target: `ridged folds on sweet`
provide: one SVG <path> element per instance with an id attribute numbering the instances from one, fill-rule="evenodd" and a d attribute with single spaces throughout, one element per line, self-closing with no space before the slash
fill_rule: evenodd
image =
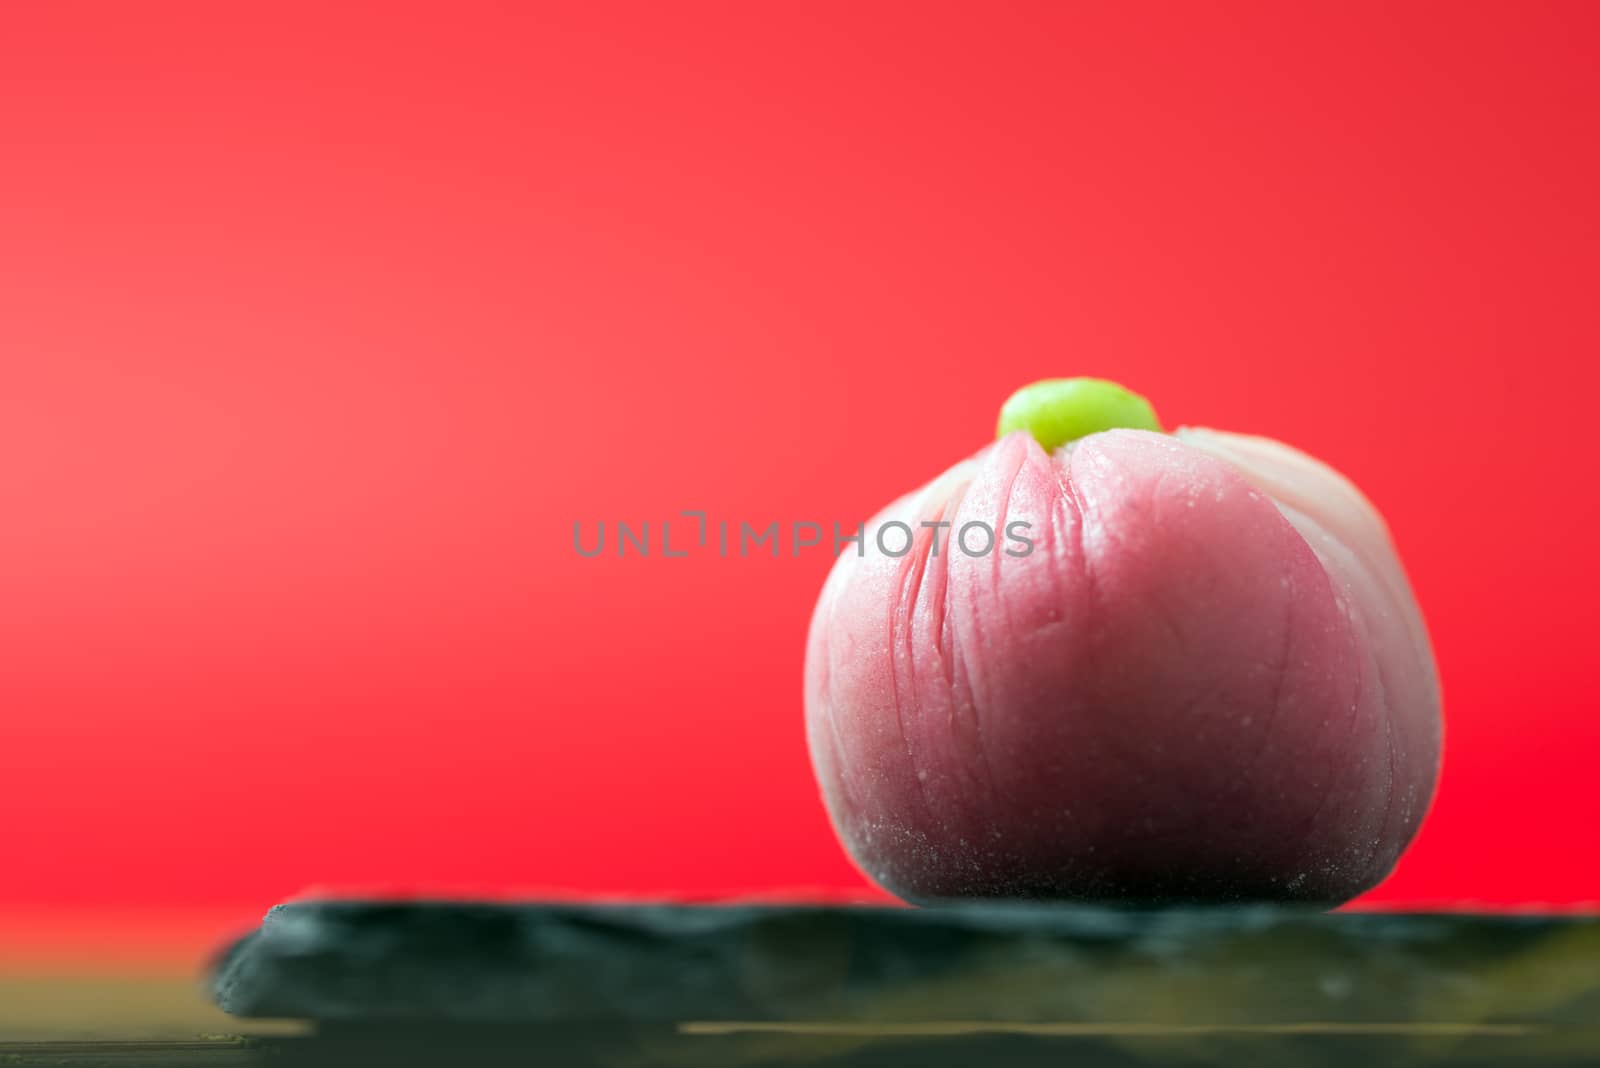
<path id="1" fill-rule="evenodd" d="M 1330 468 L 1274 440 L 1187 427 L 1172 434 L 1110 429 L 1048 454 L 1024 432 L 1010 433 L 870 520 L 861 557 L 848 546 L 829 575 L 810 626 L 805 692 L 809 747 L 829 812 L 848 849 L 869 876 L 909 900 L 981 896 L 1139 901 L 1280 899 L 1339 903 L 1374 885 L 1390 871 L 1430 805 L 1443 734 L 1436 673 L 1424 624 L 1382 519 L 1354 486 Z M 970 555 L 950 542 L 955 531 L 976 520 L 1000 535 L 992 552 Z M 873 531 L 896 519 L 917 532 L 911 551 L 894 558 L 874 542 Z M 1031 552 L 1003 532 L 1023 521 Z M 904 536 L 891 531 L 884 544 L 898 550 Z M 982 550 L 982 530 L 973 529 L 967 543 Z"/>

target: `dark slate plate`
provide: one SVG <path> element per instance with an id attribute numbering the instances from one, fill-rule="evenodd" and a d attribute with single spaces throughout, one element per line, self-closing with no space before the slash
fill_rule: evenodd
<path id="1" fill-rule="evenodd" d="M 272 909 L 259 930 L 229 948 L 215 964 L 211 988 L 222 1009 L 240 1016 L 301 1018 L 318 1022 L 325 1038 L 434 1034 L 650 1037 L 650 1050 L 734 1048 L 762 1059 L 845 1055 L 866 1045 L 914 1044 L 924 1064 L 954 1043 L 1036 1050 L 1062 1041 L 1109 1053 L 1225 1051 L 1289 1044 L 1309 1064 L 1313 1046 L 1347 1056 L 1508 1059 L 1600 1057 L 1600 915 L 1336 914 L 1276 907 L 1147 911 L 975 903 L 941 908 L 508 904 L 441 902 L 302 901 Z"/>

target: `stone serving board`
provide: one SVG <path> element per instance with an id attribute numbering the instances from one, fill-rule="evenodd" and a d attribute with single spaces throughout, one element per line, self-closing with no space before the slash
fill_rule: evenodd
<path id="1" fill-rule="evenodd" d="M 608 1051 L 617 1063 L 802 1060 L 811 1063 L 901 1054 L 924 1064 L 999 1057 L 998 1063 L 1190 1063 L 1247 1061 L 1269 1051 L 1308 1063 L 1345 1063 L 1353 1057 L 1408 1063 L 1600 1060 L 1600 915 L 1334 913 L 1276 906 L 1150 910 L 983 903 L 920 909 L 862 906 L 504 904 L 463 901 L 399 902 L 334 900 L 295 902 L 272 909 L 259 929 L 220 953 L 210 978 L 213 997 L 234 1016 L 313 1020 L 324 1042 L 357 1042 L 498 1036 L 525 1052 L 542 1041 Z"/>

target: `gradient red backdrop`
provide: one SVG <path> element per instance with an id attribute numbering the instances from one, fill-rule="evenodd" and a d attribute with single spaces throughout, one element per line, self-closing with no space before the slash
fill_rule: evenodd
<path id="1" fill-rule="evenodd" d="M 1165 419 L 1278 435 L 1343 468 L 1386 512 L 1433 631 L 1447 701 L 1447 765 L 1432 818 L 1375 903 L 1567 903 L 1600 898 L 1593 550 L 1600 157 L 1600 8 L 1590 4 L 902 6 L 171 5 L 11 5 L 0 28 L 0 894 L 15 939 L 42 917 L 162 909 L 247 917 L 308 886 L 701 894 L 864 886 L 831 835 L 808 769 L 801 726 L 802 635 L 829 558 L 578 559 L 573 522 L 659 521 L 691 507 L 732 519 L 854 523 L 987 440 L 1002 397 L 1036 376 L 1104 374 L 1150 394 Z"/>

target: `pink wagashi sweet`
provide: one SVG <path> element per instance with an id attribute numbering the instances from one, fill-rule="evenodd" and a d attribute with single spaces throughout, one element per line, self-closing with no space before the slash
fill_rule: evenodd
<path id="1" fill-rule="evenodd" d="M 1095 429 L 1048 450 L 1025 428 L 1012 431 L 870 520 L 859 556 L 848 546 L 829 575 L 812 618 L 804 695 L 809 746 L 826 805 L 847 848 L 871 878 L 915 902 L 971 896 L 1134 901 L 1300 900 L 1333 905 L 1369 889 L 1388 873 L 1417 830 L 1433 795 L 1443 739 L 1438 683 L 1425 626 L 1381 516 L 1350 482 L 1327 466 L 1277 441 L 1214 430 Z M 900 527 L 877 539 L 874 532 L 897 520 L 916 534 L 907 553 Z"/>

